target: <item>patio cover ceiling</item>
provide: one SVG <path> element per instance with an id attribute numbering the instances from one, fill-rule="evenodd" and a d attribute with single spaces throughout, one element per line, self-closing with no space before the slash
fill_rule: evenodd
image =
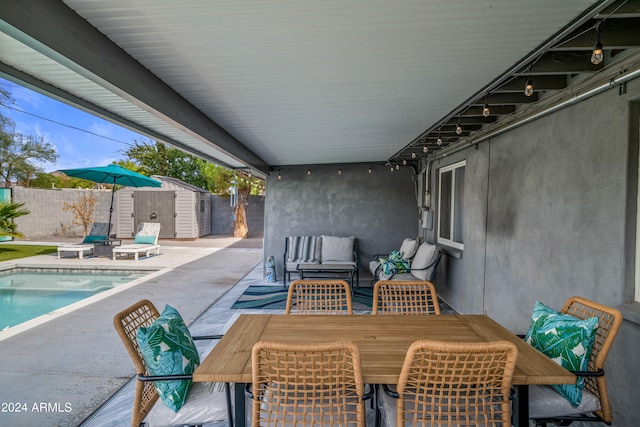
<path id="1" fill-rule="evenodd" d="M 0 75 L 216 163 L 250 171 L 263 177 L 277 166 L 294 165 L 399 161 L 424 145 L 436 152 L 547 98 L 606 68 L 589 64 L 598 22 L 607 66 L 628 57 L 640 44 L 640 1 L 544 0 L 422 0 L 256 1 L 186 0 L 182 1 L 130 0 L 89 1 L 85 0 L 0 0 Z M 535 96 L 525 97 L 522 92 L 529 77 L 535 81 Z M 481 113 L 485 101 L 491 108 L 491 116 L 483 117 Z M 464 133 L 455 134 L 456 123 L 462 122 Z M 445 140 L 441 147 L 435 143 L 439 135 Z"/>

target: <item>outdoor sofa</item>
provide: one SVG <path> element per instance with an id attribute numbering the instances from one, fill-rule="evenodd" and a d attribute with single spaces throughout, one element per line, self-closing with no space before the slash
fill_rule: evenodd
<path id="1" fill-rule="evenodd" d="M 325 266 L 335 267 L 349 273 L 352 278 L 354 275 L 359 282 L 358 263 L 358 257 L 356 247 L 356 238 L 353 236 L 345 237 L 320 235 L 318 236 L 290 236 L 285 239 L 285 249 L 283 257 L 284 271 L 284 276 L 283 283 L 286 288 L 291 273 L 298 273 L 300 268 L 309 268 Z"/>
<path id="2" fill-rule="evenodd" d="M 374 278 L 373 282 L 380 280 L 411 281 L 419 280 L 433 282 L 436 273 L 437 267 L 444 253 L 434 245 L 426 242 L 419 244 L 416 239 L 408 238 L 403 241 L 401 248 L 397 251 L 402 261 L 397 263 L 389 262 L 389 254 L 379 255 L 375 255 L 373 260 L 369 264 L 369 269 Z"/>

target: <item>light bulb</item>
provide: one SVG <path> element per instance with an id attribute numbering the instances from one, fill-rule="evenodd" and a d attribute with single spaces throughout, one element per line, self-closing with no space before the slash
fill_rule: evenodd
<path id="1" fill-rule="evenodd" d="M 398 164 L 396 164 L 396 169 L 399 170 L 400 169 L 400 165 Z"/>
<path id="2" fill-rule="evenodd" d="M 532 81 L 529 79 L 528 79 L 525 86 L 524 92 L 525 96 L 532 96 L 534 92 L 534 89 Z"/>
<path id="3" fill-rule="evenodd" d="M 462 132 L 462 127 L 458 124 L 455 131 L 456 133 L 456 134 L 460 135 Z"/>
<path id="4" fill-rule="evenodd" d="M 368 173 L 371 174 L 372 173 L 372 169 L 370 166 L 368 169 Z"/>
<path id="5" fill-rule="evenodd" d="M 278 179 L 281 180 L 282 178 L 280 173 L 278 173 Z"/>
<path id="6" fill-rule="evenodd" d="M 307 175 L 311 175 L 311 171 L 309 168 L 307 171 Z"/>
<path id="7" fill-rule="evenodd" d="M 482 113 L 483 117 L 488 117 L 490 114 L 489 105 L 487 104 L 485 104 Z"/>
<path id="8" fill-rule="evenodd" d="M 405 159 L 403 159 L 403 162 L 402 162 L 405 167 L 407 164 L 407 160 Z"/>
<path id="9" fill-rule="evenodd" d="M 591 58 L 591 63 L 595 65 L 602 63 L 604 56 L 603 51 L 603 47 L 600 41 L 599 41 L 595 44 Z"/>
<path id="10" fill-rule="evenodd" d="M 340 175 L 341 175 L 342 172 L 340 168 L 339 168 L 337 172 L 339 176 Z"/>
<path id="11" fill-rule="evenodd" d="M 392 165 L 390 169 L 392 173 L 393 172 L 394 172 L 395 169 Z"/>
<path id="12" fill-rule="evenodd" d="M 423 148 L 423 153 L 427 153 L 428 152 L 428 148 L 426 144 Z"/>
<path id="13" fill-rule="evenodd" d="M 437 140 L 437 145 L 441 146 L 443 143 L 443 141 L 441 137 L 439 136 Z"/>
<path id="14" fill-rule="evenodd" d="M 411 153 L 411 157 L 415 159 L 416 158 L 416 154 L 417 153 L 413 152 Z"/>

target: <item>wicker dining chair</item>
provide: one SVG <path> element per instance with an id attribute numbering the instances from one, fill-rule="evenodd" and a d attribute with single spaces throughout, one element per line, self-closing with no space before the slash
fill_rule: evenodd
<path id="1" fill-rule="evenodd" d="M 115 315 L 113 320 L 114 326 L 135 366 L 137 375 L 134 396 L 132 419 L 132 427 L 143 425 L 143 421 L 151 412 L 159 397 L 153 383 L 155 381 L 175 379 L 190 379 L 191 375 L 183 375 L 156 377 L 150 376 L 136 338 L 139 327 L 150 327 L 160 315 L 153 303 L 145 299 L 134 304 Z M 191 398 L 195 388 L 209 389 L 211 384 L 199 383 L 192 383 L 192 389 L 189 393 L 190 399 L 199 401 L 194 404 L 200 403 L 202 398 L 206 399 L 205 403 L 210 406 L 209 413 L 216 411 L 215 417 L 220 421 L 228 419 L 228 425 L 232 425 L 230 384 L 225 384 L 225 396 L 218 392 L 211 393 L 206 391 L 196 398 Z M 199 424 L 198 420 L 184 420 L 178 415 L 174 415 L 172 410 L 162 405 L 157 405 L 162 407 L 158 409 L 169 414 L 168 418 L 174 420 L 176 425 L 191 424 Z M 205 339 L 221 339 L 221 335 L 193 337 L 194 340 Z M 223 405 L 227 407 L 223 418 L 218 417 L 221 411 L 216 409 Z M 198 416 L 207 415 L 207 411 L 190 411 Z M 225 398 L 225 402 L 213 402 L 213 400 Z M 189 404 L 188 400 L 185 406 Z"/>
<path id="2" fill-rule="evenodd" d="M 506 341 L 479 343 L 440 342 L 429 340 L 421 340 L 413 343 L 408 350 L 395 392 L 385 385 L 380 408 L 382 419 L 387 425 L 399 426 L 416 425 L 439 425 L 476 426 L 480 425 L 511 426 L 511 410 L 510 393 L 517 355 L 517 347 L 513 343 Z"/>
<path id="3" fill-rule="evenodd" d="M 349 341 L 341 341 L 325 343 L 289 343 L 261 341 L 255 344 L 252 351 L 252 386 L 250 394 L 252 398 L 252 425 L 256 427 L 260 426 L 293 425 L 300 427 L 323 426 L 365 426 L 365 412 L 364 401 L 371 397 L 372 392 L 365 395 L 359 351 L 356 345 Z"/>
<path id="4" fill-rule="evenodd" d="M 575 408 L 562 396 L 549 387 L 543 386 L 530 386 L 530 416 L 538 426 L 550 423 L 561 425 L 568 425 L 574 421 L 603 422 L 610 425 L 613 419 L 613 413 L 607 389 L 604 365 L 608 354 L 623 321 L 623 316 L 618 310 L 578 296 L 573 296 L 567 300 L 560 312 L 582 319 L 598 317 L 598 326 L 595 339 L 586 372 L 575 372 L 579 376 L 584 376 L 583 399 L 581 405 Z M 554 412 L 568 410 L 563 414 L 557 413 L 551 414 L 548 408 L 554 408 Z M 594 410 L 590 410 L 586 401 L 592 401 Z M 590 393 L 595 399 L 586 398 L 584 393 Z"/>
<path id="5" fill-rule="evenodd" d="M 372 314 L 392 314 L 411 315 L 440 314 L 440 308 L 435 288 L 431 282 L 425 281 L 395 281 L 381 280 L 376 283 L 374 287 L 373 297 Z"/>
<path id="6" fill-rule="evenodd" d="M 353 314 L 351 291 L 349 284 L 343 280 L 335 280 L 306 279 L 302 280 L 296 280 L 290 284 L 285 311 L 286 314 Z"/>

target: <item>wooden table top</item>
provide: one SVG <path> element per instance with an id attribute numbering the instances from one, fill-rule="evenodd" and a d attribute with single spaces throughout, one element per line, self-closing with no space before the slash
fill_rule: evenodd
<path id="1" fill-rule="evenodd" d="M 321 342 L 347 340 L 355 342 L 360 350 L 364 382 L 371 384 L 393 384 L 397 382 L 407 349 L 412 342 L 421 339 L 468 342 L 481 342 L 507 340 L 515 343 L 519 351 L 513 380 L 514 385 L 575 383 L 577 377 L 527 344 L 520 338 L 485 315 L 378 316 L 368 315 L 318 315 L 242 314 L 194 373 L 194 382 L 218 382 L 251 383 L 251 351 L 254 344 L 261 340 L 292 342 Z"/>

